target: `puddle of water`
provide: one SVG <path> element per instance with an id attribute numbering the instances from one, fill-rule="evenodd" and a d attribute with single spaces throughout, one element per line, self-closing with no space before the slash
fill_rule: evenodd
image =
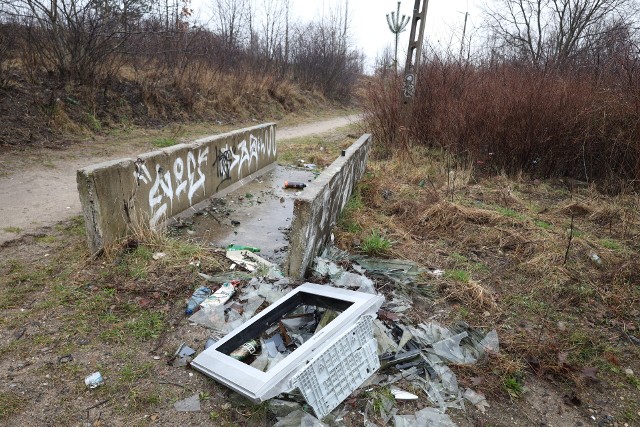
<path id="1" fill-rule="evenodd" d="M 222 198 L 212 198 L 207 206 L 186 220 L 189 226 L 181 229 L 179 233 L 217 247 L 225 247 L 231 243 L 261 248 L 259 256 L 283 266 L 288 250 L 288 234 L 293 214 L 293 199 L 299 190 L 282 188 L 285 181 L 295 181 L 309 183 L 317 176 L 312 171 L 282 166 L 279 166 Z"/>

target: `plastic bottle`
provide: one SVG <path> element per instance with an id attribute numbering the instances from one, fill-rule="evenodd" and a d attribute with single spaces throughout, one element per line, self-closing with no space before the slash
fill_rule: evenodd
<path id="1" fill-rule="evenodd" d="M 595 253 L 591 253 L 590 256 L 591 261 L 596 265 L 598 266 L 602 266 L 603 263 L 601 258 Z"/>
<path id="2" fill-rule="evenodd" d="M 212 294 L 212 290 L 207 287 L 200 287 L 195 290 L 193 294 L 187 302 L 187 306 L 185 310 L 185 314 L 190 315 L 194 312 L 201 302 L 202 302 Z"/>
<path id="3" fill-rule="evenodd" d="M 284 188 L 288 188 L 303 189 L 306 187 L 306 184 L 301 182 L 297 182 L 285 181 L 284 186 Z"/>

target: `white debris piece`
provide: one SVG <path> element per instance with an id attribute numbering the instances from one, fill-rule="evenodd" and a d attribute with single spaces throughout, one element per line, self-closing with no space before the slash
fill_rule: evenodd
<path id="1" fill-rule="evenodd" d="M 417 400 L 418 396 L 414 394 L 408 392 L 391 386 L 390 391 L 396 400 Z"/>

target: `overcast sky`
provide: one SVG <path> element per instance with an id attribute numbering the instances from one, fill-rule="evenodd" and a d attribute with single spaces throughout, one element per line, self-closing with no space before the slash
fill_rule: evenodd
<path id="1" fill-rule="evenodd" d="M 386 46 L 394 44 L 394 37 L 388 28 L 385 15 L 397 9 L 397 0 L 349 0 L 351 31 L 354 45 L 362 49 L 371 62 Z M 468 9 L 469 15 L 467 26 L 467 35 L 472 33 L 474 24 L 479 24 L 481 20 L 480 0 L 430 0 L 427 12 L 425 32 L 428 39 L 431 43 L 447 46 L 451 44 L 459 49 L 464 21 L 464 14 Z M 329 9 L 341 4 L 343 8 L 346 0 L 292 0 L 293 12 L 303 19 L 310 19 L 320 14 L 323 8 Z M 402 33 L 399 45 L 399 62 L 403 64 L 408 43 L 410 27 L 409 23 L 406 31 Z M 402 0 L 400 13 L 411 17 L 413 13 L 414 0 Z"/>
<path id="2" fill-rule="evenodd" d="M 367 66 L 370 70 L 377 55 L 381 53 L 385 47 L 394 43 L 394 37 L 388 28 L 385 15 L 397 9 L 397 0 L 349 0 L 349 15 L 352 44 L 363 51 L 368 59 Z M 451 45 L 456 52 L 459 48 L 464 21 L 464 15 L 467 10 L 469 14 L 467 26 L 467 34 L 472 34 L 474 26 L 481 22 L 481 11 L 480 6 L 483 0 L 430 0 L 428 7 L 425 34 L 430 43 L 437 44 L 445 47 Z M 291 0 L 291 18 L 303 21 L 308 21 L 322 16 L 323 10 L 328 12 L 338 7 L 344 8 L 346 0 Z M 192 4 L 197 11 L 197 15 L 204 20 L 210 15 L 210 8 L 211 0 L 193 0 Z M 399 63 L 403 63 L 405 58 L 410 28 L 410 23 L 406 31 L 401 34 L 399 45 Z M 412 17 L 415 0 L 402 0 L 400 13 Z"/>

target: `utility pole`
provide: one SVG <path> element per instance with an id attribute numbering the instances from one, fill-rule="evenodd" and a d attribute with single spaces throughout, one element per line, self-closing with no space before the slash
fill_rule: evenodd
<path id="1" fill-rule="evenodd" d="M 464 44 L 466 33 L 467 22 L 468 16 L 468 12 L 465 12 L 464 24 L 463 29 L 461 44 L 460 51 L 460 60 L 462 60 L 462 56 L 463 52 Z"/>
<path id="2" fill-rule="evenodd" d="M 405 65 L 404 88 L 403 87 L 404 105 L 409 104 L 412 100 L 414 96 L 418 70 L 421 56 L 427 10 L 428 6 L 428 0 L 415 0 L 414 10 L 410 35 L 409 46 L 407 54 L 407 60 Z M 422 3 L 422 9 L 420 7 Z"/>

